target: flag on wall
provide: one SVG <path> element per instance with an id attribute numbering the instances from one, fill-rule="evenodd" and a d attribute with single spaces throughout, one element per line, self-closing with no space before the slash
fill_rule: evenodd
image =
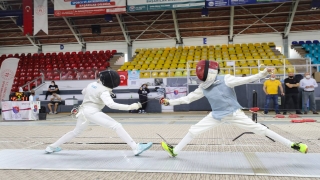
<path id="1" fill-rule="evenodd" d="M 15 58 L 9 58 L 4 60 L 1 66 L 0 73 L 0 101 L 10 100 L 9 99 L 9 97 L 14 79 L 18 65 L 19 59 Z"/>
<path id="2" fill-rule="evenodd" d="M 48 33 L 48 13 L 47 0 L 34 0 L 34 35 L 35 35 L 41 30 L 43 30 L 47 35 Z"/>
<path id="3" fill-rule="evenodd" d="M 32 7 L 32 0 L 23 0 L 23 19 L 24 35 L 30 34 L 31 36 L 32 34 L 32 18 L 33 14 Z"/>

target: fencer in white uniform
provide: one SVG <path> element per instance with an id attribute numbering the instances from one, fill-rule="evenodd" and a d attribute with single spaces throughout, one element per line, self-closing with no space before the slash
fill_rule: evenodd
<path id="1" fill-rule="evenodd" d="M 84 96 L 83 102 L 79 109 L 79 111 L 76 116 L 78 121 L 74 130 L 67 133 L 54 143 L 48 146 L 45 150 L 48 153 L 58 152 L 61 151 L 60 145 L 64 144 L 64 143 L 69 141 L 78 135 L 87 128 L 88 124 L 92 122 L 104 127 L 110 128 L 116 131 L 117 135 L 132 148 L 134 155 L 138 155 L 152 146 L 152 142 L 146 143 L 136 143 L 125 130 L 120 123 L 119 123 L 112 118 L 101 111 L 105 105 L 112 109 L 123 110 L 125 111 L 134 110 L 141 108 L 141 103 L 134 103 L 130 105 L 127 105 L 115 103 L 110 95 L 112 93 L 112 89 L 116 87 L 120 84 L 120 78 L 117 72 L 113 70 L 107 70 L 99 73 L 100 80 L 96 82 L 91 83 L 81 91 Z"/>
<path id="2" fill-rule="evenodd" d="M 253 121 L 241 110 L 242 106 L 238 103 L 236 95 L 233 88 L 237 86 L 258 80 L 267 76 L 273 69 L 267 68 L 259 73 L 258 74 L 246 77 L 237 77 L 230 75 L 218 75 L 219 71 L 219 64 L 214 61 L 202 60 L 197 64 L 196 73 L 198 78 L 203 81 L 196 90 L 188 94 L 187 96 L 172 100 L 162 98 L 159 103 L 166 105 L 171 105 L 188 104 L 205 96 L 208 100 L 212 110 L 209 114 L 196 124 L 191 127 L 186 135 L 175 148 L 162 141 L 162 147 L 172 157 L 177 156 L 182 149 L 194 138 L 198 135 L 207 131 L 218 125 L 223 121 L 231 123 L 245 130 L 254 132 L 256 134 L 270 137 L 276 141 L 281 143 L 288 147 L 299 151 L 306 154 L 308 149 L 307 145 L 300 143 L 294 143 L 267 128 L 267 127 Z"/>

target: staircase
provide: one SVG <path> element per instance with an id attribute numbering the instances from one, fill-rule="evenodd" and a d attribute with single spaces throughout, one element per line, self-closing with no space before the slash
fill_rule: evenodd
<path id="1" fill-rule="evenodd" d="M 124 55 L 122 54 L 116 54 L 110 59 L 109 64 L 110 62 L 110 68 L 114 70 L 116 70 L 120 69 L 121 65 L 115 65 L 116 61 Z"/>
<path id="2" fill-rule="evenodd" d="M 307 53 L 303 47 L 301 46 L 291 46 L 291 49 L 294 49 L 301 57 L 305 57 L 305 56 Z"/>
<path id="3" fill-rule="evenodd" d="M 290 59 L 289 61 L 292 65 L 306 65 L 306 61 L 303 59 Z M 306 67 L 305 66 L 303 67 L 295 67 L 296 72 L 294 73 L 305 73 L 306 69 Z M 305 50 L 300 47 L 301 48 L 294 48 L 299 54 L 302 57 L 304 57 L 305 52 L 306 54 Z M 273 53 L 278 56 L 278 55 L 282 55 L 281 52 L 276 49 L 272 49 Z"/>

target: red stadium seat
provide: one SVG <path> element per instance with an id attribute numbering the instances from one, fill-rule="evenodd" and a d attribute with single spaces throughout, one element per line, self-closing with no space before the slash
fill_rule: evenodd
<path id="1" fill-rule="evenodd" d="M 39 56 L 42 57 L 44 56 L 44 53 L 40 53 Z"/>
<path id="2" fill-rule="evenodd" d="M 77 54 L 76 52 L 73 52 L 71 53 L 72 55 Z"/>
<path id="3" fill-rule="evenodd" d="M 48 80 L 53 80 L 53 76 L 46 76 L 45 79 Z"/>
<path id="4" fill-rule="evenodd" d="M 52 55 L 49 53 L 44 54 L 47 56 L 45 57 L 48 57 Z"/>
<path id="5" fill-rule="evenodd" d="M 60 80 L 60 76 L 54 76 L 54 80 Z"/>
<path id="6" fill-rule="evenodd" d="M 85 54 L 87 55 L 91 54 L 90 51 L 86 51 Z"/>
<path id="7" fill-rule="evenodd" d="M 33 76 L 29 76 L 29 78 L 28 76 L 26 80 L 28 81 L 32 81 L 33 80 Z"/>
<path id="8" fill-rule="evenodd" d="M 95 79 L 95 75 L 94 74 L 90 74 L 89 77 L 89 79 Z"/>

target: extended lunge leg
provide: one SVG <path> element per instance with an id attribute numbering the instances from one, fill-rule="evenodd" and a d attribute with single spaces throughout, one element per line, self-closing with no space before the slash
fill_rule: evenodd
<path id="1" fill-rule="evenodd" d="M 74 130 L 67 133 L 54 143 L 48 146 L 45 151 L 48 153 L 58 152 L 62 150 L 61 149 L 59 146 L 60 146 L 66 142 L 67 142 L 74 138 L 78 135 L 84 130 L 87 128 L 89 121 L 85 121 L 85 120 L 84 116 L 80 115 L 77 120 L 77 122 L 76 126 Z"/>
<path id="2" fill-rule="evenodd" d="M 170 157 L 174 157 L 178 155 L 178 154 L 192 139 L 198 135 L 211 129 L 216 125 L 220 124 L 221 122 L 214 119 L 213 118 L 211 113 L 209 114 L 196 124 L 190 127 L 189 131 L 185 136 L 178 144 L 175 148 L 169 146 L 164 142 L 162 142 L 162 148 L 168 153 Z"/>
<path id="3" fill-rule="evenodd" d="M 117 135 L 132 148 L 133 151 L 136 156 L 140 155 L 141 153 L 147 150 L 152 146 L 152 142 L 146 143 L 147 144 L 142 143 L 138 143 L 138 145 L 125 130 L 120 123 L 119 123 L 113 119 L 109 116 L 101 112 L 99 112 L 92 114 L 90 117 L 90 121 L 102 126 L 105 127 L 111 128 L 116 131 Z"/>
<path id="4" fill-rule="evenodd" d="M 307 153 L 308 148 L 307 145 L 300 143 L 294 143 L 278 134 L 268 129 L 267 128 L 267 127 L 260 124 L 261 123 L 256 123 L 254 122 L 247 116 L 241 111 L 237 111 L 234 115 L 232 119 L 228 119 L 228 121 L 245 130 L 254 132 L 256 134 L 260 135 L 267 136 L 275 140 L 288 147 L 290 147 L 303 153 Z"/>

